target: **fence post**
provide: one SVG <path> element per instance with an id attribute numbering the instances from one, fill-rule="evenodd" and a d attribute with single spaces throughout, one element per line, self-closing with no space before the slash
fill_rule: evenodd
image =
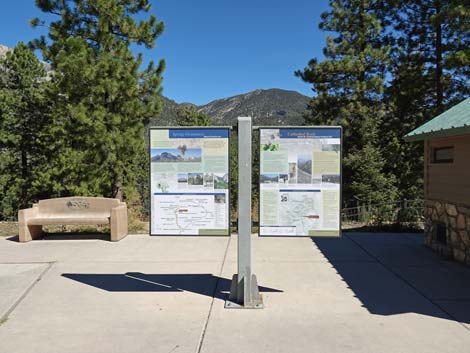
<path id="1" fill-rule="evenodd" d="M 259 293 L 256 276 L 252 274 L 251 263 L 251 239 L 252 211 L 251 203 L 252 201 L 251 193 L 252 181 L 252 132 L 251 117 L 238 117 L 238 124 L 238 211 L 238 273 L 233 275 L 229 298 L 225 304 L 225 308 L 244 308 L 259 309 L 263 308 L 262 298 Z"/>

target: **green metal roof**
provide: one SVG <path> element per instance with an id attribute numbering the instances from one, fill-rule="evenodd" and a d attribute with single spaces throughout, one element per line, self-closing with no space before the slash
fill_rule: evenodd
<path id="1" fill-rule="evenodd" d="M 458 104 L 407 134 L 404 138 L 405 141 L 416 141 L 425 140 L 433 138 L 447 137 L 465 134 L 470 134 L 470 98 L 467 98 Z"/>

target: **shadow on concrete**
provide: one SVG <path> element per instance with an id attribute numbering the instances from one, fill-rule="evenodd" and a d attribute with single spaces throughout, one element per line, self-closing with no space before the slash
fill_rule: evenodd
<path id="1" fill-rule="evenodd" d="M 78 233 L 72 232 L 55 232 L 53 233 L 43 233 L 38 240 L 103 240 L 110 241 L 110 233 L 94 232 L 82 232 Z"/>
<path id="2" fill-rule="evenodd" d="M 186 291 L 223 300 L 225 300 L 230 289 L 231 280 L 209 274 L 146 274 L 138 272 L 130 272 L 123 274 L 99 274 L 65 273 L 61 276 L 110 292 L 181 292 Z M 259 286 L 260 292 L 282 292 L 282 290 Z"/>
<path id="3" fill-rule="evenodd" d="M 459 264 L 445 261 L 423 245 L 422 240 L 410 235 L 370 233 L 359 234 L 349 233 L 340 239 L 324 238 L 311 238 L 314 243 L 352 291 L 356 297 L 370 313 L 380 315 L 393 315 L 407 313 L 414 313 L 466 323 L 470 323 L 470 269 Z"/>
<path id="4" fill-rule="evenodd" d="M 412 224 L 408 225 L 398 224 L 388 224 L 377 226 L 363 224 L 359 223 L 355 224 L 347 224 L 346 227 L 343 224 L 343 231 L 352 232 L 364 232 L 387 233 L 423 233 L 423 228 L 422 224 Z"/>
<path id="5" fill-rule="evenodd" d="M 110 241 L 110 233 L 90 232 L 82 232 L 78 233 L 74 232 L 59 232 L 49 233 L 45 232 L 32 241 L 51 240 L 99 240 Z M 5 239 L 15 242 L 19 242 L 19 236 L 15 235 Z"/>

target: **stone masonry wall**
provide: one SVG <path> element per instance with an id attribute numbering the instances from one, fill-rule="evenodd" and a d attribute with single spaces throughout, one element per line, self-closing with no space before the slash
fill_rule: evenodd
<path id="1" fill-rule="evenodd" d="M 425 244 L 433 249 L 447 257 L 456 259 L 456 261 L 470 265 L 470 205 L 465 206 L 434 200 L 427 200 L 425 207 Z M 436 222 L 440 222 L 446 225 L 446 245 L 438 242 L 436 236 Z"/>

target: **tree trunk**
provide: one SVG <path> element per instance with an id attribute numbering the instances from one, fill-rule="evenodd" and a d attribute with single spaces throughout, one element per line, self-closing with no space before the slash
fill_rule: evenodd
<path id="1" fill-rule="evenodd" d="M 24 144 L 22 144 L 21 153 L 21 169 L 22 185 L 21 185 L 19 205 L 20 209 L 23 209 L 27 207 L 27 188 L 26 181 L 28 177 L 27 154 L 26 147 L 25 149 Z"/>
<path id="2" fill-rule="evenodd" d="M 120 200 L 121 201 L 123 201 L 123 197 L 122 186 L 121 178 L 118 176 L 116 176 L 113 183 L 113 198 L 116 198 Z"/>
<path id="3" fill-rule="evenodd" d="M 443 74 L 442 59 L 442 25 L 440 16 L 441 8 L 440 3 L 438 0 L 436 3 L 436 41 L 435 45 L 436 51 L 436 70 L 435 74 L 436 86 L 436 108 L 439 114 L 442 110 L 443 100 L 443 89 L 442 78 Z"/>

